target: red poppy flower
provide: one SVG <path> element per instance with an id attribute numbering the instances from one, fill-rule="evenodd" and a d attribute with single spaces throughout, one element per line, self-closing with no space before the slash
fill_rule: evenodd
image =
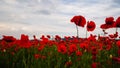
<path id="1" fill-rule="evenodd" d="M 92 51 L 92 55 L 96 56 L 97 52 L 97 51 L 96 47 L 92 46 L 94 47 L 91 47 Z"/>
<path id="2" fill-rule="evenodd" d="M 109 35 L 110 38 L 114 38 L 114 35 L 112 34 Z"/>
<path id="3" fill-rule="evenodd" d="M 2 41 L 3 40 L 7 42 L 13 42 L 17 39 L 12 36 L 7 36 L 3 35 Z"/>
<path id="4" fill-rule="evenodd" d="M 46 35 L 48 36 L 46 37 L 50 39 L 51 38 L 50 35 Z"/>
<path id="5" fill-rule="evenodd" d="M 110 34 L 109 37 L 112 38 L 117 38 L 118 36 L 118 32 L 114 33 L 116 34 Z"/>
<path id="6" fill-rule="evenodd" d="M 89 42 L 90 41 L 94 41 L 95 43 L 96 39 L 97 36 L 95 35 L 89 34 L 91 35 L 87 38 Z"/>
<path id="7" fill-rule="evenodd" d="M 87 31 L 93 31 L 94 30 L 96 26 L 94 22 L 92 21 L 88 21 L 87 24 Z"/>
<path id="8" fill-rule="evenodd" d="M 75 44 L 71 44 L 69 47 L 69 52 L 70 54 L 76 51 L 77 50 L 77 46 Z"/>
<path id="9" fill-rule="evenodd" d="M 38 47 L 38 51 L 40 51 L 44 49 L 45 45 L 41 45 Z"/>
<path id="10" fill-rule="evenodd" d="M 31 46 L 30 39 L 29 41 L 29 36 L 27 35 L 21 34 L 21 39 L 17 41 L 20 46 L 21 47 L 26 48 L 30 48 Z"/>
<path id="11" fill-rule="evenodd" d="M 56 41 L 60 41 L 61 39 L 62 38 L 58 35 L 55 35 L 55 39 Z"/>
<path id="12" fill-rule="evenodd" d="M 99 45 L 99 49 L 100 51 L 103 50 L 103 44 L 101 43 L 97 44 Z"/>
<path id="13" fill-rule="evenodd" d="M 33 44 L 31 45 L 37 46 L 39 44 L 39 40 L 37 39 L 35 35 L 33 35 L 34 40 L 30 42 Z"/>
<path id="14" fill-rule="evenodd" d="M 120 29 L 120 18 L 119 16 L 116 20 L 115 25 L 115 27 L 119 27 Z"/>
<path id="15" fill-rule="evenodd" d="M 63 53 L 61 54 L 65 54 L 67 52 L 67 48 L 64 44 L 60 44 L 59 46 L 58 44 L 58 52 Z"/>
<path id="16" fill-rule="evenodd" d="M 71 22 L 73 22 L 78 26 L 84 27 L 85 23 L 86 25 L 86 20 L 83 16 L 79 15 L 80 16 L 74 16 L 71 20 Z"/>
<path id="17" fill-rule="evenodd" d="M 72 65 L 72 62 L 70 61 L 68 61 L 64 64 L 68 67 Z"/>
<path id="18" fill-rule="evenodd" d="M 120 49 L 118 49 L 118 56 L 120 56 Z"/>
<path id="19" fill-rule="evenodd" d="M 34 54 L 34 58 L 37 59 L 41 58 L 40 57 L 40 54 Z"/>
<path id="20" fill-rule="evenodd" d="M 81 43 L 80 46 L 80 48 L 84 49 L 88 49 L 88 44 L 86 43 Z"/>
<path id="21" fill-rule="evenodd" d="M 105 24 L 109 25 L 113 25 L 115 22 L 114 23 L 114 18 L 112 17 L 107 17 L 105 20 Z"/>
<path id="22" fill-rule="evenodd" d="M 93 62 L 91 66 L 91 68 L 97 68 L 97 63 L 95 62 Z"/>
<path id="23" fill-rule="evenodd" d="M 102 29 L 108 29 L 108 26 L 105 24 L 103 24 L 99 27 Z"/>
<path id="24" fill-rule="evenodd" d="M 118 57 L 112 57 L 112 60 L 118 62 L 116 63 L 120 63 L 120 58 Z"/>
<path id="25" fill-rule="evenodd" d="M 99 27 L 103 29 L 113 28 L 115 24 L 114 18 L 112 17 L 107 17 L 105 20 L 105 24 L 103 24 Z"/>
<path id="26" fill-rule="evenodd" d="M 110 50 L 112 46 L 111 45 L 107 45 L 106 50 Z"/>
<path id="27" fill-rule="evenodd" d="M 82 56 L 82 52 L 81 51 L 77 51 L 76 54 L 78 56 Z"/>
<path id="28" fill-rule="evenodd" d="M 120 41 L 116 41 L 118 42 L 116 43 L 119 48 L 120 48 Z"/>

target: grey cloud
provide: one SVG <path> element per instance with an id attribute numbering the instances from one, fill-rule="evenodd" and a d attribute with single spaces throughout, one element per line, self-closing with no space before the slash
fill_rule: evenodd
<path id="1" fill-rule="evenodd" d="M 26 3 L 33 1 L 34 0 L 16 0 L 17 2 Z"/>
<path id="2" fill-rule="evenodd" d="M 21 19 L 19 18 L 18 20 L 18 17 L 12 17 L 11 15 L 12 13 L 5 11 L 0 10 L 0 23 L 4 22 L 5 23 L 16 23 L 27 24 L 28 25 L 30 23 L 27 23 Z"/>
<path id="3" fill-rule="evenodd" d="M 62 4 L 63 3 L 67 4 L 76 2 L 78 0 L 62 0 Z"/>
<path id="4" fill-rule="evenodd" d="M 0 4 L 7 4 L 5 0 L 0 0 Z"/>
<path id="5" fill-rule="evenodd" d="M 11 15 L 10 17 L 9 12 L 4 11 L 0 10 L 0 21 L 4 22 L 5 21 L 10 21 L 11 19 Z"/>
<path id="6" fill-rule="evenodd" d="M 111 7 L 116 8 L 120 8 L 120 0 L 112 0 L 112 4 L 110 5 L 110 9 Z"/>
<path id="7" fill-rule="evenodd" d="M 18 3 L 17 5 L 16 8 L 20 8 L 18 10 L 24 9 L 26 13 L 27 12 L 28 13 L 29 12 L 30 13 L 34 14 L 35 13 L 35 14 L 43 14 L 43 15 L 49 15 L 54 12 L 56 8 L 55 3 L 53 3 L 53 1 L 50 0 L 40 0 L 39 2 L 38 0 L 17 0 Z M 29 11 L 28 10 L 29 10 Z M 27 12 L 28 11 L 28 12 Z"/>
<path id="8" fill-rule="evenodd" d="M 120 0 L 113 0 L 113 2 L 120 5 Z"/>
<path id="9" fill-rule="evenodd" d="M 50 15 L 52 13 L 48 10 L 37 10 L 39 11 L 35 11 L 34 13 L 47 15 Z"/>
<path id="10" fill-rule="evenodd" d="M 3 4 L 5 2 L 2 0 L 0 0 L 0 4 Z"/>

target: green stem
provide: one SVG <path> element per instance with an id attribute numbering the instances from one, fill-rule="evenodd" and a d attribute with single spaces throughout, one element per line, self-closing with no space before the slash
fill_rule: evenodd
<path id="1" fill-rule="evenodd" d="M 79 34 L 78 27 L 76 24 L 77 36 L 79 39 Z"/>
<path id="2" fill-rule="evenodd" d="M 23 49 L 23 63 L 25 67 L 25 68 L 29 68 L 27 66 L 25 55 L 25 49 Z"/>
<path id="3" fill-rule="evenodd" d="M 116 26 L 116 33 L 118 29 L 117 28 Z"/>
<path id="4" fill-rule="evenodd" d="M 86 29 L 86 39 L 87 37 L 87 33 L 88 33 Z"/>

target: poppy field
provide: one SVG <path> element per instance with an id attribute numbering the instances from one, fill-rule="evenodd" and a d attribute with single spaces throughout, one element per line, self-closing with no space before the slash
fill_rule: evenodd
<path id="1" fill-rule="evenodd" d="M 115 21 L 113 17 L 108 17 L 105 19 L 105 23 L 100 26 L 101 29 L 103 30 L 104 36 L 89 34 L 91 35 L 87 37 L 87 32 L 93 32 L 96 27 L 96 23 L 93 21 L 86 21 L 85 17 L 84 17 L 80 15 L 79 16 L 75 16 L 70 20 L 76 27 L 77 36 L 66 36 L 63 38 L 62 38 L 58 35 L 56 35 L 53 37 L 49 35 L 43 35 L 39 38 L 41 39 L 37 39 L 35 35 L 33 36 L 33 40 L 30 40 L 28 35 L 22 34 L 21 35 L 20 39 L 18 39 L 13 36 L 9 36 L 3 35 L 3 37 L 0 41 L 0 67 L 5 68 L 108 68 L 120 68 L 120 36 L 118 32 L 118 30 L 120 27 L 120 17 L 118 17 Z M 86 38 L 83 38 L 79 37 L 79 32 L 78 28 L 81 27 L 85 27 L 86 24 Z M 116 28 L 116 30 L 114 34 L 112 34 L 106 35 L 109 34 L 105 31 L 108 29 L 113 29 L 111 28 Z"/>

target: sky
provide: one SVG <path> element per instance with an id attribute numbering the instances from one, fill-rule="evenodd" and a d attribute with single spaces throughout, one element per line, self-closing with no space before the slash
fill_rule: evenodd
<path id="1" fill-rule="evenodd" d="M 77 15 L 81 15 L 85 17 L 87 21 L 94 21 L 96 24 L 96 28 L 93 32 L 89 32 L 88 35 L 90 34 L 94 34 L 99 35 L 97 34 L 103 35 L 102 29 L 100 29 L 100 25 L 103 24 L 106 17 L 110 17 L 111 16 L 115 18 L 115 19 L 120 16 L 120 0 L 0 0 L 0 37 L 1 39 L 3 35 L 15 36 L 13 37 L 20 38 L 21 33 L 22 34 L 25 34 L 32 38 L 34 34 L 35 36 L 36 34 L 37 38 L 40 38 L 41 35 L 52 35 L 50 36 L 60 35 L 61 37 L 68 36 L 76 36 L 76 28 L 75 24 L 71 23 L 70 20 L 73 16 Z M 86 33 L 86 28 L 79 27 L 79 36 L 81 37 L 85 37 Z M 105 30 L 109 33 L 115 33 L 115 29 L 107 29 L 109 30 Z M 120 29 L 118 29 L 119 33 L 120 35 Z"/>

